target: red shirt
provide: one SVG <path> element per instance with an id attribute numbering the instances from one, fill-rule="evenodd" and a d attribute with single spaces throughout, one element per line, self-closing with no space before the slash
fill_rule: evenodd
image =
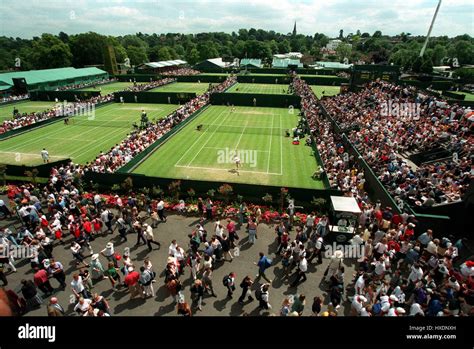
<path id="1" fill-rule="evenodd" d="M 235 225 L 232 221 L 228 223 L 226 229 L 227 227 L 228 232 L 231 233 L 229 232 L 234 232 L 235 230 Z"/>
<path id="2" fill-rule="evenodd" d="M 34 282 L 36 286 L 38 286 L 44 283 L 48 280 L 48 273 L 43 269 L 39 269 L 34 275 Z"/>
<path id="3" fill-rule="evenodd" d="M 392 250 L 392 249 L 396 251 L 397 252 L 401 251 L 400 250 L 400 245 L 395 241 L 392 240 L 387 243 L 388 247 L 388 250 Z"/>
<path id="4" fill-rule="evenodd" d="M 392 221 L 394 225 L 396 225 L 400 224 L 402 221 L 402 219 L 400 215 L 396 214 L 394 216 L 393 214 Z"/>
<path id="5" fill-rule="evenodd" d="M 91 221 L 86 221 L 85 223 L 84 221 L 83 227 L 87 234 L 88 232 L 88 234 L 91 233 L 92 229 L 92 226 L 90 222 Z"/>
<path id="6" fill-rule="evenodd" d="M 137 284 L 140 277 L 140 274 L 136 271 L 132 271 L 134 272 L 131 272 L 125 277 L 124 282 L 127 286 L 131 286 Z"/>

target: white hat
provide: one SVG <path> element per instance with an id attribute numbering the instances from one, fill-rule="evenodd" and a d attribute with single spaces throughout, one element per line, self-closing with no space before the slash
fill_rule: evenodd
<path id="1" fill-rule="evenodd" d="M 110 248 L 108 249 L 113 248 L 113 246 L 114 246 L 112 242 L 108 242 L 106 245 L 106 248 Z"/>
<path id="2" fill-rule="evenodd" d="M 43 259 L 43 264 L 45 268 L 49 268 L 49 267 L 51 264 L 49 259 L 45 259 L 44 261 Z"/>
<path id="3" fill-rule="evenodd" d="M 335 257 L 340 259 L 343 258 L 344 255 L 342 251 L 340 250 L 336 250 L 334 254 Z"/>
<path id="4" fill-rule="evenodd" d="M 97 260 L 99 256 L 99 255 L 97 252 L 95 255 L 94 253 L 91 257 L 91 260 Z"/>
<path id="5" fill-rule="evenodd" d="M 134 269 L 131 265 L 130 267 L 129 265 L 128 270 L 129 273 L 134 271 Z"/>
<path id="6" fill-rule="evenodd" d="M 390 297 L 390 301 L 391 300 L 395 302 L 398 302 L 398 298 L 394 295 L 391 295 Z"/>

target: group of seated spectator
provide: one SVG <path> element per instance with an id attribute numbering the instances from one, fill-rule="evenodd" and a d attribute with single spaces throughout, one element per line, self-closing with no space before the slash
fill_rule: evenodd
<path id="1" fill-rule="evenodd" d="M 136 92 L 140 92 L 145 91 L 159 87 L 170 83 L 175 81 L 175 79 L 169 78 L 165 78 L 160 80 L 152 81 L 148 82 L 150 83 L 139 83 L 133 82 L 135 83 L 131 86 L 126 88 L 122 91 Z"/>
<path id="2" fill-rule="evenodd" d="M 331 188 L 341 190 L 354 196 L 359 195 L 363 195 L 363 187 L 365 182 L 363 170 L 358 169 L 354 157 L 347 154 L 340 136 L 333 130 L 330 122 L 322 117 L 316 97 L 311 89 L 304 80 L 295 77 L 290 88 L 301 98 L 301 110 L 310 128 L 310 132 L 313 137 L 319 153 L 323 162 L 324 169 L 330 184 Z"/>
<path id="3" fill-rule="evenodd" d="M 98 85 L 108 84 L 109 83 L 115 82 L 118 80 L 115 78 L 109 78 L 105 79 L 104 77 L 104 79 L 96 81 L 87 82 L 76 84 L 71 84 L 63 86 L 58 87 L 55 91 L 60 91 L 71 90 L 80 89 L 91 86 L 95 88 Z"/>
<path id="4" fill-rule="evenodd" d="M 24 100 L 24 99 L 28 99 L 30 97 L 29 94 L 23 94 L 19 95 L 13 95 L 9 96 L 1 97 L 0 102 L 0 104 L 5 103 Z"/>
<path id="5" fill-rule="evenodd" d="M 346 127 L 351 124 L 357 124 L 361 126 L 349 132 L 348 137 L 393 196 L 419 206 L 428 206 L 461 200 L 472 179 L 472 152 L 474 148 L 474 139 L 472 134 L 473 124 L 467 117 L 473 110 L 455 104 L 451 105 L 438 98 L 421 93 L 415 87 L 404 87 L 385 82 L 377 81 L 370 83 L 358 93 L 349 93 L 325 99 L 321 102 L 327 111 L 339 124 Z M 453 154 L 452 158 L 422 164 L 417 167 L 399 154 L 404 153 L 419 153 L 438 148 L 444 148 Z M 400 109 L 386 112 L 387 105 L 396 105 Z M 400 112 L 405 105 L 414 107 L 406 112 Z"/>
<path id="6" fill-rule="evenodd" d="M 189 68 L 183 67 L 185 68 L 181 68 L 170 70 L 169 70 L 159 73 L 163 76 L 184 76 L 197 75 L 201 73 L 200 71 L 190 68 Z"/>

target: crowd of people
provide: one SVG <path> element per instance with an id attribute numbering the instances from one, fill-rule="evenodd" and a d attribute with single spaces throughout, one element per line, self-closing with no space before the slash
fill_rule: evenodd
<path id="1" fill-rule="evenodd" d="M 151 198 L 144 194 L 132 194 L 127 198 L 116 196 L 113 203 L 105 203 L 99 193 L 88 194 L 80 190 L 75 175 L 80 168 L 64 166 L 53 170 L 47 184 L 43 186 L 25 185 L 8 194 L 23 228 L 16 230 L 3 227 L 0 232 L 0 249 L 12 251 L 7 246 L 28 246 L 30 250 L 29 260 L 32 274 L 21 279 L 20 295 L 16 294 L 7 279 L 7 268 L 14 272 L 19 262 L 13 254 L 0 260 L 0 278 L 12 299 L 18 300 L 16 312 L 20 314 L 37 307 L 50 297 L 46 309 L 49 316 L 65 316 L 65 308 L 58 303 L 56 293 L 69 288 L 74 296 L 72 310 L 80 316 L 106 316 L 114 315 L 106 298 L 94 290 L 94 284 L 103 280 L 110 284 L 110 291 L 129 294 L 130 299 L 155 296 L 155 285 L 160 271 L 164 270 L 164 285 L 179 315 L 191 316 L 197 311 L 203 311 L 203 298 L 224 296 L 220 291 L 225 290 L 227 299 L 234 299 L 241 306 L 257 301 L 259 313 L 287 316 L 301 316 L 307 304 L 306 295 L 298 291 L 298 287 L 309 280 L 319 286 L 327 295 L 316 289 L 311 306 L 311 314 L 315 316 L 473 316 L 474 294 L 474 260 L 456 263 L 465 246 L 464 240 L 438 236 L 431 230 L 419 231 L 413 216 L 396 214 L 378 204 L 363 212 L 357 232 L 350 242 L 360 254 L 348 256 L 341 249 L 327 253 L 328 218 L 311 212 L 304 222 L 296 223 L 290 217 L 284 218 L 273 227 L 276 244 L 272 244 L 267 253 L 255 251 L 255 278 L 249 275 L 237 275 L 233 270 L 233 248 L 248 245 L 247 249 L 254 249 L 255 237 L 263 235 L 261 215 L 257 205 L 252 211 L 242 202 L 236 220 L 214 215 L 211 198 L 198 200 L 199 223 L 189 228 L 188 240 L 181 241 L 171 235 L 165 261 L 154 266 L 148 256 L 131 260 L 129 244 L 146 247 L 149 253 L 164 247 L 155 235 L 159 222 L 168 223 L 164 200 Z M 274 275 L 289 287 L 288 295 L 279 300 L 273 295 L 272 282 L 267 271 L 275 266 L 283 271 Z M 97 250 L 92 248 L 91 240 L 117 233 L 121 243 L 105 242 Z M 60 246 L 70 248 L 70 259 L 58 259 L 56 249 Z M 345 258 L 355 265 L 355 272 L 347 279 Z M 326 270 L 319 280 L 309 270 L 317 270 L 324 262 Z M 217 268 L 225 268 L 223 281 L 212 278 Z M 66 274 L 64 267 L 74 261 L 76 269 Z M 190 290 L 191 299 L 186 299 L 185 288 Z M 60 288 L 52 287 L 53 278 Z M 188 276 L 191 280 L 189 287 L 185 280 Z M 14 213 L 7 209 L 7 215 Z"/>
<path id="2" fill-rule="evenodd" d="M 131 86 L 126 88 L 122 91 L 135 92 L 141 92 L 156 88 L 170 83 L 175 81 L 175 79 L 171 78 L 163 78 L 165 79 L 154 80 L 156 81 L 151 81 L 148 83 L 139 83 L 133 82 L 135 83 Z"/>
<path id="3" fill-rule="evenodd" d="M 324 99 L 322 103 L 330 115 L 343 127 L 356 124 L 360 126 L 349 132 L 348 137 L 393 196 L 416 205 L 431 206 L 436 204 L 459 201 L 467 190 L 472 179 L 472 156 L 474 148 L 473 123 L 467 116 L 473 113 L 469 108 L 456 105 L 450 105 L 443 100 L 420 92 L 415 87 L 405 87 L 381 81 L 370 82 L 361 92 L 348 93 Z M 402 154 L 423 152 L 442 147 L 453 154 L 452 158 L 437 161 L 416 166 L 408 161 Z M 387 106 L 396 106 L 398 109 L 387 110 Z"/>
<path id="4" fill-rule="evenodd" d="M 13 118 L 4 120 L 0 125 L 0 134 L 27 126 L 45 120 L 66 115 L 74 115 L 75 111 L 82 110 L 88 105 L 95 105 L 112 101 L 114 97 L 112 93 L 108 95 L 92 97 L 86 100 L 75 102 L 61 103 L 57 100 L 55 105 L 51 108 L 41 112 L 23 113 L 14 107 Z"/>
<path id="5" fill-rule="evenodd" d="M 160 72 L 160 75 L 165 76 L 184 76 L 197 75 L 201 73 L 200 71 L 190 68 L 184 67 L 182 68 L 181 68 Z"/>
<path id="6" fill-rule="evenodd" d="M 367 201 L 367 195 L 364 191 L 364 182 L 365 184 L 364 172 L 358 166 L 354 158 L 347 154 L 340 136 L 333 129 L 331 123 L 322 116 L 319 107 L 319 102 L 308 84 L 302 79 L 295 77 L 292 82 L 291 87 L 295 94 L 301 97 L 301 113 L 309 127 L 309 131 L 312 137 L 308 142 L 310 144 L 314 142 L 323 162 L 323 170 L 328 179 L 331 188 L 340 190 L 353 196 L 358 196 L 362 201 Z"/>
<path id="7" fill-rule="evenodd" d="M 116 78 L 109 78 L 105 79 L 105 78 L 100 80 L 94 81 L 85 82 L 76 84 L 72 84 L 61 86 L 56 89 L 56 91 L 62 91 L 80 89 L 87 87 L 94 87 L 99 86 L 105 84 L 107 84 L 118 81 Z"/>
<path id="8" fill-rule="evenodd" d="M 209 97 L 210 93 L 221 92 L 231 86 L 236 81 L 235 77 L 226 79 L 223 83 L 212 87 L 211 90 L 202 95 L 196 97 L 188 102 L 166 117 L 154 123 L 143 129 L 134 130 L 120 143 L 111 148 L 108 152 L 101 152 L 94 161 L 86 165 L 86 168 L 95 172 L 100 172 L 113 173 L 126 164 L 138 154 L 143 151 L 177 125 L 186 119 L 202 107 L 209 103 Z"/>
<path id="9" fill-rule="evenodd" d="M 15 102 L 27 99 L 30 97 L 29 94 L 22 94 L 20 95 L 13 95 L 1 97 L 0 102 L 0 104 L 4 103 L 8 103 Z"/>

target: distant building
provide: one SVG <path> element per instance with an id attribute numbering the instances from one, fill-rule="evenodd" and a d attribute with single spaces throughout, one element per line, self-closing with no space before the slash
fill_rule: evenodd
<path id="1" fill-rule="evenodd" d="M 335 51 L 339 46 L 339 45 L 343 44 L 349 47 L 350 48 L 352 48 L 352 44 L 343 43 L 342 41 L 338 39 L 334 39 L 329 41 L 325 48 L 328 50 L 333 51 Z"/>
<path id="2" fill-rule="evenodd" d="M 272 67 L 277 68 L 287 68 L 290 66 L 295 66 L 301 68 L 303 67 L 303 65 L 300 61 L 299 59 L 281 58 L 273 58 L 272 65 Z"/>
<path id="3" fill-rule="evenodd" d="M 194 66 L 194 68 L 199 70 L 214 69 L 222 69 L 235 67 L 237 65 L 236 62 L 227 62 L 223 61 L 221 57 L 217 58 L 208 59 L 199 63 Z"/>
<path id="4" fill-rule="evenodd" d="M 297 35 L 296 22 L 295 20 L 293 31 L 292 34 L 293 38 L 294 37 Z"/>
<path id="5" fill-rule="evenodd" d="M 136 67 L 136 72 L 161 73 L 168 72 L 179 68 L 187 65 L 187 62 L 183 60 L 169 60 L 167 61 L 150 62 L 141 64 Z"/>
<path id="6" fill-rule="evenodd" d="M 243 68 L 262 68 L 262 64 L 261 59 L 245 58 L 244 58 L 240 60 L 240 67 Z"/>
<path id="7" fill-rule="evenodd" d="M 273 58 L 282 59 L 301 59 L 303 56 L 304 55 L 300 52 L 288 52 L 290 53 L 280 54 L 275 54 L 274 53 Z"/>

